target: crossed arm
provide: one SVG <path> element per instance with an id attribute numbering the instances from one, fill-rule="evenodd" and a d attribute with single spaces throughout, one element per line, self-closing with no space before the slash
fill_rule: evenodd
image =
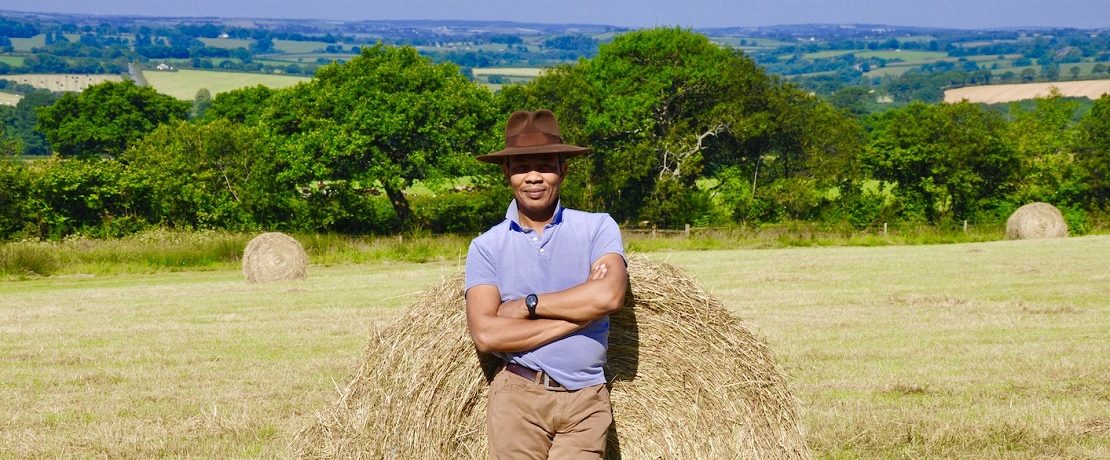
<path id="1" fill-rule="evenodd" d="M 539 293 L 536 320 L 530 320 L 523 299 L 514 299 L 501 303 L 499 290 L 494 285 L 479 285 L 471 287 L 466 293 L 468 328 L 478 350 L 485 352 L 515 352 L 533 349 L 568 335 L 583 327 L 593 320 L 600 318 L 618 309 L 623 303 L 627 288 L 627 271 L 623 258 L 618 254 L 610 253 L 604 255 L 592 264 L 590 278 L 583 283 L 559 292 Z"/>

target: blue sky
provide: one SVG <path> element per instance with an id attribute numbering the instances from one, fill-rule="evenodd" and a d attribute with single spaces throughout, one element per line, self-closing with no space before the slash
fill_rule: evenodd
<path id="1" fill-rule="evenodd" d="M 620 0 L 565 0 L 544 2 L 525 0 L 440 0 L 194 0 L 182 1 L 138 0 L 2 0 L 0 10 L 162 16 L 199 16 L 344 19 L 447 19 L 502 20 L 528 22 L 606 24 L 633 27 L 676 25 L 691 27 L 709 27 L 820 23 L 856 23 L 963 28 L 987 28 L 1035 26 L 1094 28 L 1110 28 L 1110 0 L 854 0 L 656 0 L 642 1 Z"/>

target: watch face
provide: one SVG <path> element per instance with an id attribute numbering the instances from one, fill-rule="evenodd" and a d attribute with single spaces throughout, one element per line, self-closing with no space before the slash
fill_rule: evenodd
<path id="1" fill-rule="evenodd" d="M 527 305 L 530 309 L 538 304 L 538 296 L 535 294 L 531 294 L 526 297 L 525 301 L 526 307 Z"/>

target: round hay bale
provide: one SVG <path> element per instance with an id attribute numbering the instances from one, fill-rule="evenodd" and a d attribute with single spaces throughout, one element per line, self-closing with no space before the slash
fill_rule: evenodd
<path id="1" fill-rule="evenodd" d="M 629 258 L 630 292 L 625 307 L 612 315 L 607 372 L 615 421 L 609 433 L 608 458 L 809 458 L 797 417 L 796 404 L 770 350 L 720 304 L 675 267 L 639 256 Z M 316 422 L 296 435 L 291 447 L 296 455 L 309 458 L 488 458 L 485 429 L 488 381 L 497 365 L 497 359 L 476 353 L 467 331 L 461 274 L 430 288 L 393 323 L 372 333 L 357 372 L 334 406 L 320 413 Z"/>
<path id="2" fill-rule="evenodd" d="M 1018 208 L 1007 220 L 1006 233 L 1007 239 L 1034 239 L 1066 237 L 1068 233 L 1067 224 L 1061 212 L 1053 205 L 1042 202 L 1034 202 Z"/>
<path id="3" fill-rule="evenodd" d="M 259 235 L 251 240 L 246 246 L 242 259 L 242 269 L 247 281 L 252 283 L 299 279 L 305 279 L 308 260 L 308 256 L 299 242 L 288 235 L 278 232 L 267 232 Z"/>

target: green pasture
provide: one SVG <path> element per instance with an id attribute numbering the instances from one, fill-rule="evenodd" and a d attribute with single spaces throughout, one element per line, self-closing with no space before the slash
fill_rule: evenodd
<path id="1" fill-rule="evenodd" d="M 309 79 L 308 77 L 254 73 L 189 70 L 184 69 L 171 72 L 144 71 L 143 75 L 151 87 L 162 93 L 184 100 L 192 100 L 200 89 L 208 89 L 213 96 L 219 93 L 250 86 L 262 85 L 274 88 L 288 87 Z"/>
<path id="2" fill-rule="evenodd" d="M 32 48 L 45 46 L 45 34 L 40 34 L 27 38 L 10 38 L 11 43 L 14 51 L 21 52 L 30 52 Z"/>
<path id="3" fill-rule="evenodd" d="M 906 62 L 924 62 L 932 60 L 934 61 L 948 57 L 947 53 L 943 52 L 920 51 L 912 50 L 886 50 L 882 51 L 863 51 L 854 53 L 859 59 L 877 58 L 890 60 L 891 59 L 900 59 Z"/>
<path id="4" fill-rule="evenodd" d="M 919 246 L 810 248 L 654 252 L 648 255 L 683 268 L 771 345 L 796 397 L 809 445 L 818 458 L 1107 458 L 1110 454 L 1110 339 L 1110 235 L 1064 239 Z M 91 272 L 0 282 L 0 409 L 5 415 L 0 458 L 108 457 L 283 457 L 292 435 L 311 422 L 317 411 L 332 403 L 359 362 L 368 333 L 396 318 L 421 290 L 462 269 L 465 239 L 424 264 L 380 259 L 338 264 L 307 237 L 313 262 L 306 281 L 258 285 L 246 285 L 233 260 L 217 263 L 210 270 L 102 275 Z M 425 243 L 404 240 L 395 247 Z"/>
<path id="5" fill-rule="evenodd" d="M 300 41 L 273 39 L 274 48 L 286 53 L 311 53 L 325 49 L 330 44 L 325 42 L 317 41 Z M 349 48 L 349 45 L 344 45 L 345 48 Z"/>
<path id="6" fill-rule="evenodd" d="M 315 63 L 320 58 L 326 59 L 330 61 L 335 60 L 350 60 L 357 56 L 356 54 L 344 53 L 287 53 L 283 54 L 272 54 L 258 55 L 259 58 L 278 61 L 297 62 L 308 62 Z"/>
<path id="7" fill-rule="evenodd" d="M 204 43 L 207 47 L 227 49 L 244 48 L 249 48 L 254 41 L 247 39 L 217 38 L 199 38 L 200 41 Z"/>
<path id="8" fill-rule="evenodd" d="M 794 42 L 784 41 L 766 38 L 752 37 L 711 36 L 710 37 L 711 40 L 734 47 L 741 47 L 753 49 L 770 49 L 794 45 Z M 740 45 L 741 40 L 746 40 L 746 44 Z"/>
<path id="9" fill-rule="evenodd" d="M 851 54 L 858 53 L 854 50 L 828 50 L 826 51 L 822 51 L 804 54 L 803 58 L 810 60 L 830 58 Z"/>
<path id="10" fill-rule="evenodd" d="M 4 63 L 10 66 L 15 67 L 22 66 L 26 58 L 22 56 L 6 55 L 0 55 L 0 62 Z"/>

